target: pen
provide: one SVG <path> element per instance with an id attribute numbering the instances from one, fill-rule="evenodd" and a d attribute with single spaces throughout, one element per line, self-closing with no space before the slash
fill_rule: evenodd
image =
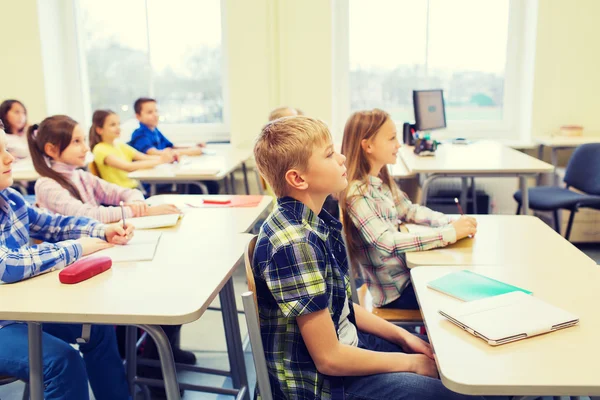
<path id="1" fill-rule="evenodd" d="M 454 198 L 454 200 L 458 208 L 460 215 L 463 216 L 464 214 L 463 210 L 458 199 L 459 198 Z"/>
<path id="2" fill-rule="evenodd" d="M 120 206 L 122 215 L 123 225 L 123 229 L 126 229 L 126 223 L 125 218 L 124 205 L 123 201 L 120 201 Z"/>

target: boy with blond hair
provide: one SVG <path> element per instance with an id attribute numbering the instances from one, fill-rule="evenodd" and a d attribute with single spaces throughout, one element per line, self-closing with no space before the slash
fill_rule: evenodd
<path id="1" fill-rule="evenodd" d="M 341 224 L 322 208 L 328 195 L 339 192 L 347 186 L 345 157 L 335 151 L 329 130 L 323 122 L 304 116 L 278 118 L 266 125 L 257 140 L 254 150 L 257 166 L 278 197 L 277 206 L 262 226 L 255 251 L 252 268 L 255 279 L 262 337 L 274 399 L 465 399 L 469 397 L 454 393 L 444 387 L 437 377 L 437 370 L 430 345 L 418 337 L 368 312 L 360 306 L 352 303 L 345 246 L 342 238 Z"/>

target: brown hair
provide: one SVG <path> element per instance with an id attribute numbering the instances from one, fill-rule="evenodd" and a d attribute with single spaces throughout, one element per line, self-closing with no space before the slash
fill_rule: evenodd
<path id="1" fill-rule="evenodd" d="M 96 110 L 93 115 L 92 120 L 92 124 L 90 128 L 89 135 L 89 146 L 92 151 L 97 144 L 103 141 L 96 128 L 103 128 L 107 117 L 116 113 L 111 110 Z"/>
<path id="2" fill-rule="evenodd" d="M 156 100 L 152 98 L 146 97 L 142 97 L 137 99 L 134 103 L 134 110 L 137 115 L 141 114 L 142 108 L 145 103 L 153 102 L 156 103 Z"/>
<path id="3" fill-rule="evenodd" d="M 27 133 L 28 144 L 33 164 L 35 169 L 41 176 L 50 178 L 58 182 L 63 188 L 67 189 L 72 196 L 81 201 L 81 195 L 73 183 L 59 173 L 53 170 L 47 162 L 47 156 L 44 149 L 46 142 L 58 147 L 60 154 L 68 147 L 71 142 L 74 128 L 78 125 L 76 121 L 65 115 L 56 115 L 44 119 L 39 126 L 35 125 L 30 126 Z"/>
<path id="4" fill-rule="evenodd" d="M 22 102 L 12 99 L 3 101 L 0 105 L 0 120 L 4 123 L 5 129 L 5 133 L 9 134 L 18 133 L 13 131 L 13 127 L 9 124 L 7 119 L 7 115 L 10 110 L 15 103 L 21 105 L 25 111 L 25 115 L 27 118 L 27 110 L 25 106 Z"/>
<path id="5" fill-rule="evenodd" d="M 289 115 L 288 110 L 294 111 L 297 114 L 294 116 L 301 116 L 305 114 L 300 110 L 295 108 L 284 106 L 274 109 L 269 115 L 269 121 L 273 121 L 280 118 L 289 116 L 293 116 L 294 115 Z"/>
<path id="6" fill-rule="evenodd" d="M 341 152 L 346 158 L 347 178 L 349 183 L 347 188 L 339 194 L 339 202 L 342 213 L 342 219 L 344 222 L 344 231 L 346 235 L 346 241 L 351 256 L 355 255 L 361 243 L 359 233 L 349 217 L 347 209 L 348 199 L 348 191 L 354 181 L 358 181 L 362 183 L 367 183 L 369 172 L 371 167 L 364 151 L 361 145 L 361 141 L 370 139 L 375 136 L 384 124 L 390 119 L 390 115 L 385 111 L 378 109 L 374 109 L 369 111 L 361 111 L 353 113 L 347 121 L 344 129 Z M 387 167 L 383 167 L 377 176 L 382 180 L 384 184 L 388 185 L 394 197 L 397 197 L 399 191 L 389 172 Z"/>
<path id="7" fill-rule="evenodd" d="M 306 170 L 315 145 L 331 140 L 331 135 L 327 126 L 324 122 L 310 117 L 301 116 L 299 117 L 288 117 L 280 118 L 267 124 L 263 129 L 256 142 L 254 149 L 256 164 L 260 173 L 271 186 L 276 197 L 284 197 L 288 191 L 285 175 L 290 169 Z"/>

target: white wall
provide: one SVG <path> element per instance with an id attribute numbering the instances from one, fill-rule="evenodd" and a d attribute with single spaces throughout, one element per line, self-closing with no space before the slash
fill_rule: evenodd
<path id="1" fill-rule="evenodd" d="M 20 99 L 27 107 L 30 121 L 36 122 L 42 119 L 46 114 L 45 83 L 43 74 L 41 48 L 37 14 L 37 5 L 36 0 L 11 1 L 7 6 L 8 0 L 2 3 L 2 22 L 0 26 L 0 35 L 3 39 L 2 61 L 0 65 L 0 87 L 1 101 L 10 98 Z"/>
<path id="2" fill-rule="evenodd" d="M 600 25 L 598 21 L 600 14 L 600 1 L 590 0 L 567 1 L 563 0 L 539 0 L 537 38 L 532 121 L 532 131 L 534 136 L 546 135 L 557 131 L 561 125 L 572 124 L 580 124 L 584 126 L 584 132 L 594 132 L 600 135 L 600 119 L 598 115 L 600 108 L 600 39 Z"/>

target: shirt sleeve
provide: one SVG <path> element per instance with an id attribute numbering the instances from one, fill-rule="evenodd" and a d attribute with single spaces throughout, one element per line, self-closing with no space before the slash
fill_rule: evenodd
<path id="1" fill-rule="evenodd" d="M 134 189 L 125 188 L 115 184 L 106 181 L 89 173 L 85 172 L 87 180 L 88 180 L 93 188 L 95 197 L 99 203 L 107 206 L 106 208 L 112 208 L 108 206 L 118 206 L 121 200 L 124 202 L 145 201 L 144 197 L 141 191 Z M 120 206 L 119 208 L 119 214 L 120 212 Z"/>
<path id="2" fill-rule="evenodd" d="M 96 164 L 100 166 L 103 165 L 106 158 L 108 156 L 112 153 L 110 148 L 102 143 L 100 143 L 95 146 L 93 150 L 94 160 Z"/>
<path id="3" fill-rule="evenodd" d="M 46 241 L 58 241 L 58 243 L 45 242 L 38 245 L 24 246 L 14 249 L 4 246 L 0 246 L 0 283 L 13 283 L 56 269 L 62 269 L 80 258 L 83 254 L 82 247 L 75 239 L 82 237 L 90 237 L 105 238 L 105 227 L 96 221 L 81 217 L 68 217 L 54 214 L 26 205 L 29 222 L 29 229 L 30 237 Z"/>
<path id="4" fill-rule="evenodd" d="M 449 225 L 454 221 L 449 217 L 442 213 L 434 211 L 424 206 L 412 203 L 405 193 L 401 192 L 400 193 L 395 204 L 399 217 L 402 221 L 415 223 L 421 225 L 426 225 L 434 227 L 441 227 Z"/>
<path id="5" fill-rule="evenodd" d="M 416 234 L 400 232 L 393 228 L 384 220 L 380 216 L 376 211 L 374 205 L 374 201 L 363 195 L 356 195 L 349 198 L 347 208 L 349 217 L 359 233 L 362 241 L 366 246 L 370 246 L 376 248 L 381 254 L 383 259 L 393 257 L 401 257 L 403 253 L 410 251 L 422 251 L 445 246 L 456 241 L 456 232 L 452 226 L 445 227 L 440 229 L 433 230 L 429 233 L 422 233 Z"/>
<path id="6" fill-rule="evenodd" d="M 49 178 L 40 178 L 36 183 L 35 192 L 36 190 L 36 201 L 40 206 L 49 210 L 63 215 L 80 216 L 85 216 L 105 223 L 109 223 L 119 221 L 122 217 L 120 207 L 106 206 L 97 206 L 93 204 L 84 203 L 71 195 L 68 190 L 64 188 L 57 182 Z M 133 212 L 129 207 L 125 207 L 125 215 L 127 219 L 133 217 Z"/>
<path id="7" fill-rule="evenodd" d="M 129 145 L 143 153 L 147 153 L 148 150 L 156 147 L 152 142 L 148 135 L 141 131 L 136 130 L 133 134 Z"/>
<path id="8" fill-rule="evenodd" d="M 326 285 L 323 275 L 325 268 L 325 260 L 321 251 L 316 247 L 307 242 L 300 242 L 288 245 L 278 250 L 267 263 L 263 275 L 267 285 L 284 316 L 289 317 L 297 317 L 328 308 L 328 298 Z"/>

